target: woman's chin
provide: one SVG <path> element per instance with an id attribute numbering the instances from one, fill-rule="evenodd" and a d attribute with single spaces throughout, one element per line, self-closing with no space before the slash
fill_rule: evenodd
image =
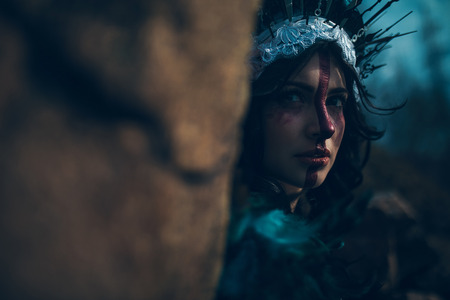
<path id="1" fill-rule="evenodd" d="M 304 182 L 302 181 L 290 181 L 278 180 L 279 182 L 282 186 L 286 194 L 289 195 L 297 194 L 301 193 L 304 188 Z"/>

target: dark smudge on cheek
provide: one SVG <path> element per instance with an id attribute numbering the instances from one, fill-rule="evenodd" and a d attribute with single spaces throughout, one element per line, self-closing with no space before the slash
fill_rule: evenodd
<path id="1" fill-rule="evenodd" d="M 273 105 L 267 108 L 266 111 L 266 116 L 267 120 L 275 121 L 277 125 L 285 126 L 290 124 L 297 118 L 301 111 L 301 109 L 291 108 L 287 108 L 280 106 L 282 105 L 273 104 Z"/>

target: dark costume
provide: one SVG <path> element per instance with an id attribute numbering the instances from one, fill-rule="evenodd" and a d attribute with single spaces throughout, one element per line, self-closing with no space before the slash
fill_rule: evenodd
<path id="1" fill-rule="evenodd" d="M 344 245 L 339 236 L 354 226 L 361 214 L 361 207 L 348 206 L 349 199 L 341 199 L 323 215 L 312 220 L 308 220 L 298 214 L 287 213 L 287 210 L 280 206 L 282 196 L 253 192 L 250 197 L 250 206 L 238 214 L 233 216 L 229 236 L 227 256 L 219 291 L 217 299 L 340 299 L 348 297 L 356 297 L 365 293 L 374 286 L 374 278 L 361 278 L 357 280 L 350 278 L 346 271 L 349 264 L 332 255 Z"/>

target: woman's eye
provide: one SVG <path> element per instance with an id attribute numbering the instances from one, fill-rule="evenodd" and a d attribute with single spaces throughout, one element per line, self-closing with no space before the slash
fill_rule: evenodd
<path id="1" fill-rule="evenodd" d="M 327 106 L 343 107 L 347 99 L 344 95 L 339 95 L 341 96 L 334 96 L 327 98 L 326 103 Z"/>
<path id="2" fill-rule="evenodd" d="M 305 98 L 300 93 L 296 92 L 284 92 L 280 94 L 279 102 L 286 104 L 303 103 L 305 102 Z"/>

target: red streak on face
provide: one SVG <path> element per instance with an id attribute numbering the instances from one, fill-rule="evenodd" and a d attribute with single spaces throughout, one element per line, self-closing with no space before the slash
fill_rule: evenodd
<path id="1" fill-rule="evenodd" d="M 315 98 L 315 104 L 318 117 L 319 121 L 320 128 L 321 138 L 326 139 L 331 138 L 335 131 L 335 128 L 327 111 L 326 104 L 327 95 L 328 89 L 328 85 L 330 78 L 330 53 L 323 50 L 318 50 L 319 58 L 319 83 Z"/>
<path id="2" fill-rule="evenodd" d="M 335 128 L 328 114 L 326 106 L 326 102 L 328 90 L 328 85 L 330 78 L 330 57 L 329 52 L 322 50 L 318 50 L 319 60 L 319 81 L 318 88 L 316 92 L 314 102 L 319 122 L 320 132 L 320 138 L 319 142 L 325 144 L 325 140 L 331 137 L 335 132 Z M 304 187 L 313 187 L 317 180 L 317 172 L 315 167 L 309 167 L 306 174 L 305 183 Z"/>

